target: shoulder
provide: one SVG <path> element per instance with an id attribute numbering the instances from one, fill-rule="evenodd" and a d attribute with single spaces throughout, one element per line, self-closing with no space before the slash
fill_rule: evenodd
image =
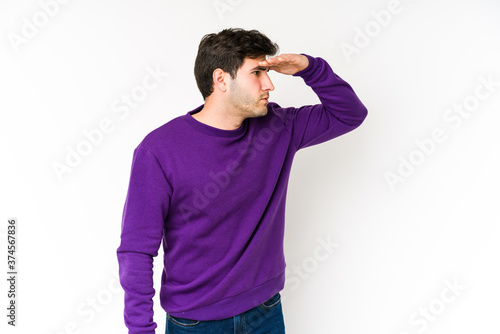
<path id="1" fill-rule="evenodd" d="M 178 138 L 180 133 L 185 133 L 186 129 L 186 122 L 184 119 L 185 115 L 181 115 L 174 118 L 162 125 L 156 128 L 147 134 L 143 139 L 138 146 L 140 147 L 147 148 L 150 152 L 154 154 L 163 148 L 170 146 L 175 139 Z"/>
<path id="2" fill-rule="evenodd" d="M 288 122 L 290 118 L 293 113 L 294 107 L 282 107 L 277 103 L 273 102 L 269 102 L 268 107 L 268 113 L 266 116 L 267 120 L 272 122 L 276 124 L 278 122 L 284 125 L 286 125 Z"/>

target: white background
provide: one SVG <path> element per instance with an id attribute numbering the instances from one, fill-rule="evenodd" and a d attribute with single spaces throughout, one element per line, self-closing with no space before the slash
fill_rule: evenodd
<path id="1" fill-rule="evenodd" d="M 233 26 L 260 30 L 280 45 L 281 53 L 305 53 L 326 59 L 336 73 L 350 83 L 370 113 L 360 128 L 335 140 L 302 150 L 296 155 L 288 192 L 285 246 L 288 269 L 300 268 L 302 274 L 290 271 L 282 295 L 287 333 L 411 334 L 418 333 L 500 333 L 500 268 L 499 159 L 500 53 L 500 4 L 494 0 L 399 1 L 381 25 L 373 15 L 389 8 L 391 1 L 251 1 L 247 0 L 195 1 L 52 1 L 52 16 L 45 14 L 42 4 L 50 1 L 1 1 L 0 6 L 0 104 L 1 194 L 0 203 L 2 267 L 6 276 L 6 234 L 8 217 L 18 218 L 18 327 L 6 326 L 7 280 L 0 283 L 1 333 L 127 333 L 123 320 L 123 292 L 118 285 L 116 251 L 133 150 L 147 133 L 203 103 L 194 81 L 193 64 L 201 36 Z M 301 79 L 270 73 L 276 89 L 270 99 L 284 106 L 298 106 L 319 101 Z M 58 179 L 53 164 L 65 162 L 68 152 L 86 140 L 83 132 L 95 129 L 108 118 L 114 126 L 75 167 Z M 123 94 L 131 94 L 148 74 L 148 67 L 168 73 L 128 114 L 114 112 Z M 445 119 L 449 109 L 468 102 L 471 113 L 465 118 Z M 446 139 L 422 152 L 415 141 L 429 141 L 437 129 Z M 155 295 L 155 317 L 158 333 L 164 333 L 165 316 Z M 479 101 L 473 94 L 486 78 L 497 84 L 478 90 L 488 96 Z M 160 255 L 155 261 L 155 287 L 158 292 L 161 269 Z M 331 254 L 319 247 L 329 239 L 339 245 Z M 386 174 L 398 175 L 398 167 L 405 174 L 391 187 Z M 348 44 L 359 51 L 349 56 L 341 49 Z M 370 35 L 364 45 L 359 31 L 367 29 Z M 417 165 L 408 170 L 401 161 L 411 159 Z M 446 284 L 460 285 L 454 293 Z M 227 4 L 217 11 L 215 4 Z"/>

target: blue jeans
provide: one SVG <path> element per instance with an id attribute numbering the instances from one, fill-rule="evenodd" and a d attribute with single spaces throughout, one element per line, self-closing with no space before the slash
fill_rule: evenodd
<path id="1" fill-rule="evenodd" d="M 285 334 L 285 329 L 281 301 L 281 295 L 278 293 L 262 304 L 254 308 L 233 317 L 220 320 L 204 321 L 199 321 L 175 317 L 172 316 L 167 313 L 166 329 L 165 334 L 183 334 L 192 333 L 215 334 Z"/>

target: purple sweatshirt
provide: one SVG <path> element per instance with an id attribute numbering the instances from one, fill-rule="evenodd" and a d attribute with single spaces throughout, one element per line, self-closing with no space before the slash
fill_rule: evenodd
<path id="1" fill-rule="evenodd" d="M 259 305 L 284 288 L 285 277 L 284 234 L 286 191 L 294 154 L 300 149 L 324 142 L 353 130 L 361 124 L 367 115 L 367 110 L 348 83 L 335 74 L 325 60 L 306 55 L 309 60 L 309 67 L 293 75 L 302 77 L 318 96 L 322 104 L 283 108 L 272 102 L 268 103 L 268 112 L 266 116 L 245 119 L 239 129 L 225 130 L 212 127 L 198 121 L 190 115 L 203 109 L 203 105 L 164 124 L 147 135 L 134 151 L 129 186 L 123 213 L 121 239 L 117 252 L 120 280 L 125 292 L 125 323 L 131 333 L 154 333 L 157 324 L 153 321 L 153 259 L 162 243 L 164 253 L 160 297 L 162 308 L 172 316 L 197 320 L 217 320 L 234 316 Z"/>

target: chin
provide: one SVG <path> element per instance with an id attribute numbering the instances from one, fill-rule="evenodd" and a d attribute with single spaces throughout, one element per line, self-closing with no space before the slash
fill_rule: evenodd
<path id="1" fill-rule="evenodd" d="M 254 117 L 263 117 L 267 115 L 267 110 L 265 111 L 261 111 L 263 112 L 256 113 Z"/>
<path id="2" fill-rule="evenodd" d="M 252 118 L 266 116 L 268 111 L 267 107 L 265 107 L 259 106 L 258 108 L 248 109 L 247 110 L 246 114 L 248 115 L 247 118 Z"/>
<path id="3" fill-rule="evenodd" d="M 253 118 L 266 116 L 268 112 L 268 111 L 267 107 L 266 109 L 256 110 L 252 111 L 251 115 L 247 117 Z"/>

